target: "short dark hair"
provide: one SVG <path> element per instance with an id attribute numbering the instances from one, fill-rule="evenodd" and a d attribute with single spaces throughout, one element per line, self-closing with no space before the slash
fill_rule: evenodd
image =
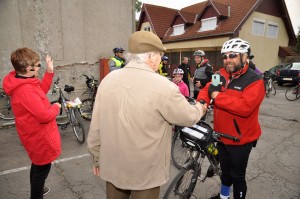
<path id="1" fill-rule="evenodd" d="M 22 74 L 26 73 L 26 67 L 31 66 L 32 66 L 41 60 L 38 54 L 32 50 L 28 48 L 24 47 L 26 48 L 20 48 L 15 51 L 11 54 L 11 62 L 16 72 L 18 72 Z"/>

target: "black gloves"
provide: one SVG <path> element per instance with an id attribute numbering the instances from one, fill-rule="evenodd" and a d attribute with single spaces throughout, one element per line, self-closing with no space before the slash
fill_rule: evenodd
<path id="1" fill-rule="evenodd" d="M 214 84 L 210 84 L 208 90 L 209 97 L 211 98 L 212 93 L 216 91 L 220 92 L 222 88 L 222 85 L 220 84 L 217 86 L 212 85 Z"/>

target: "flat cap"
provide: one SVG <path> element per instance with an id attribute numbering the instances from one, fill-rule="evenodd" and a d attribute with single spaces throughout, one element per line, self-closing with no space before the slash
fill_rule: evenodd
<path id="1" fill-rule="evenodd" d="M 128 48 L 130 53 L 138 54 L 142 53 L 153 52 L 164 52 L 167 50 L 166 49 L 163 45 L 159 37 L 153 33 L 148 31 L 136 31 L 138 32 L 134 32 L 130 37 L 128 43 Z"/>

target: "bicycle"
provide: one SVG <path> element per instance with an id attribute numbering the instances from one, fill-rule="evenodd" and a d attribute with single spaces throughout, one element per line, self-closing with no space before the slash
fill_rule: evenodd
<path id="1" fill-rule="evenodd" d="M 0 88 L 0 118 L 4 120 L 13 120 L 15 119 L 13 114 L 10 102 L 10 97 L 6 95 L 6 94 L 2 88 Z"/>
<path id="2" fill-rule="evenodd" d="M 82 75 L 85 76 L 86 79 L 85 84 L 86 82 L 87 89 L 82 93 L 81 98 L 93 98 L 95 90 L 97 90 L 98 86 L 98 80 L 94 80 L 96 79 L 91 75 L 91 77 L 88 76 L 84 74 Z"/>
<path id="3" fill-rule="evenodd" d="M 298 85 L 291 87 L 286 90 L 285 95 L 286 99 L 290 101 L 294 101 L 300 98 L 300 82 Z"/>
<path id="4" fill-rule="evenodd" d="M 239 138 L 224 134 L 216 132 L 209 125 L 203 121 L 201 121 L 191 127 L 180 127 L 180 138 L 184 144 L 187 149 L 188 157 L 185 162 L 180 171 L 172 181 L 164 195 L 162 199 L 172 198 L 189 199 L 193 194 L 196 185 L 198 180 L 201 182 L 205 182 L 206 179 L 215 176 L 213 175 L 221 176 L 221 170 L 218 157 L 218 152 L 216 148 L 216 143 L 219 142 L 219 138 L 222 137 L 232 140 L 235 142 L 239 142 Z M 205 164 L 204 160 L 208 161 L 208 167 L 206 171 L 203 171 Z"/>
<path id="5" fill-rule="evenodd" d="M 177 169 L 181 169 L 184 163 L 188 156 L 188 149 L 185 144 L 185 143 L 181 141 L 180 136 L 180 129 L 182 129 L 178 126 L 175 126 L 172 138 L 171 151 L 171 157 L 173 164 Z M 201 120 L 206 121 L 206 120 L 213 112 L 213 105 L 209 105 L 207 109 L 207 111 L 204 117 L 201 118 Z M 192 98 L 186 97 L 189 103 L 193 105 L 194 103 L 195 105 L 195 100 Z"/>
<path id="6" fill-rule="evenodd" d="M 64 95 L 61 88 L 58 86 L 60 77 L 54 83 L 52 94 L 56 94 L 58 89 L 59 96 L 58 99 L 51 102 L 51 104 L 58 102 L 62 104 L 60 110 L 59 115 L 56 120 L 58 125 L 59 126 L 60 126 L 62 130 L 66 130 L 66 129 L 70 123 L 71 124 L 74 134 L 77 140 L 82 145 L 85 141 L 85 131 L 81 117 L 80 105 L 81 103 L 79 99 L 78 98 L 73 101 L 69 101 Z M 75 90 L 73 86 L 71 86 L 65 85 L 64 91 L 68 93 L 70 93 Z"/>
<path id="7" fill-rule="evenodd" d="M 93 78 L 92 74 L 90 79 L 87 75 L 83 75 L 86 77 L 86 81 L 87 89 L 82 95 L 88 95 L 89 97 L 83 100 L 82 101 L 81 107 L 81 111 L 83 119 L 90 121 L 91 121 L 93 109 L 94 104 L 96 95 L 97 93 L 98 86 L 97 82 L 99 82 Z"/>
<path id="8" fill-rule="evenodd" d="M 266 94 L 266 96 L 268 99 L 270 92 L 274 95 L 276 94 L 276 90 L 274 82 L 272 76 L 269 72 L 270 71 L 265 71 L 263 74 L 265 88 Z"/>

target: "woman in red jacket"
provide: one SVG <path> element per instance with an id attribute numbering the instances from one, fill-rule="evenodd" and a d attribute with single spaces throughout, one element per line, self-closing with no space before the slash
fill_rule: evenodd
<path id="1" fill-rule="evenodd" d="M 46 72 L 41 82 L 38 78 L 38 72 L 41 66 L 40 62 L 40 58 L 38 54 L 30 49 L 26 48 L 19 48 L 11 54 L 11 61 L 15 70 L 9 73 L 3 80 L 3 87 L 7 95 L 11 96 L 11 102 L 12 108 L 15 118 L 16 129 L 20 139 L 32 163 L 30 173 L 31 195 L 31 199 L 38 199 L 43 198 L 43 194 L 48 193 L 50 189 L 44 186 L 47 177 L 51 167 L 51 162 L 55 160 L 61 153 L 61 143 L 60 136 L 56 122 L 56 117 L 59 111 L 61 105 L 58 103 L 51 105 L 46 95 L 50 88 L 54 76 L 53 69 L 53 62 L 50 56 L 47 55 L 46 60 Z"/>

